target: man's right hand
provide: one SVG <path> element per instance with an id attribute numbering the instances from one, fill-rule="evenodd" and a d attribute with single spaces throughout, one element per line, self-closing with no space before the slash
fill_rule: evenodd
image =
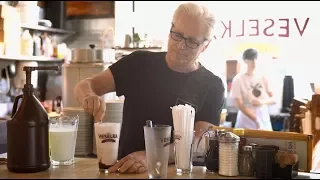
<path id="1" fill-rule="evenodd" d="M 85 111 L 93 115 L 94 117 L 94 121 L 97 122 L 102 121 L 102 120 L 104 117 L 106 110 L 106 106 L 103 100 L 98 96 L 94 94 L 89 94 L 84 97 L 82 101 L 82 106 Z"/>

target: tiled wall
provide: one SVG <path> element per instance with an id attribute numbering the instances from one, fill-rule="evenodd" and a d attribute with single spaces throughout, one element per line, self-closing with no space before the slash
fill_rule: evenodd
<path id="1" fill-rule="evenodd" d="M 95 19 L 73 20 L 68 20 L 66 23 L 66 27 L 68 30 L 72 30 L 77 32 L 77 34 L 69 40 L 66 42 L 69 48 L 88 48 L 90 43 L 91 44 L 95 44 L 97 48 L 100 48 L 101 44 L 102 34 L 104 30 L 110 27 L 114 28 L 115 30 L 115 19 L 113 18 L 103 18 L 99 19 Z"/>

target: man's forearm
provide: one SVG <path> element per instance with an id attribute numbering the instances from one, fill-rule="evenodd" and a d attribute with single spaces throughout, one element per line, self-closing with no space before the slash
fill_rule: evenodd
<path id="1" fill-rule="evenodd" d="M 95 94 L 91 87 L 90 81 L 87 79 L 86 79 L 82 81 L 77 84 L 74 89 L 74 92 L 76 100 L 80 103 L 82 103 L 82 101 L 85 96 L 85 95 L 90 94 Z"/>

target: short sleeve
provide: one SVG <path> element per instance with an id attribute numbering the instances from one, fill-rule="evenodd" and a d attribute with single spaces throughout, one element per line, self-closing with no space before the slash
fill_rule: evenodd
<path id="1" fill-rule="evenodd" d="M 114 78 L 116 92 L 117 96 L 128 95 L 129 89 L 135 87 L 135 81 L 136 83 L 139 75 L 139 71 L 138 69 L 143 66 L 144 59 L 146 59 L 147 58 L 143 55 L 146 54 L 142 51 L 135 51 L 129 55 L 119 60 L 115 63 L 108 67 L 111 71 Z"/>
<path id="2" fill-rule="evenodd" d="M 241 93 L 241 80 L 239 76 L 235 76 L 237 77 L 234 77 L 233 82 L 232 80 L 230 95 L 233 99 L 236 98 L 240 98 L 240 99 L 242 98 Z"/>
<path id="3" fill-rule="evenodd" d="M 210 90 L 207 94 L 207 97 L 201 109 L 198 113 L 196 113 L 195 121 L 204 121 L 212 124 L 218 126 L 220 125 L 220 120 L 221 112 L 225 102 L 225 96 L 224 98 L 225 90 L 223 83 L 221 79 L 217 77 L 217 79 L 212 85 Z"/>

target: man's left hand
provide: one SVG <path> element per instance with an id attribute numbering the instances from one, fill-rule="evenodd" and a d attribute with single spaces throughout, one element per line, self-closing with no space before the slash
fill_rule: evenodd
<path id="1" fill-rule="evenodd" d="M 107 170 L 111 173 L 119 171 L 121 173 L 143 173 L 147 171 L 147 165 L 146 156 L 146 152 L 144 151 L 138 151 L 130 154 L 121 159 L 121 160 Z"/>

